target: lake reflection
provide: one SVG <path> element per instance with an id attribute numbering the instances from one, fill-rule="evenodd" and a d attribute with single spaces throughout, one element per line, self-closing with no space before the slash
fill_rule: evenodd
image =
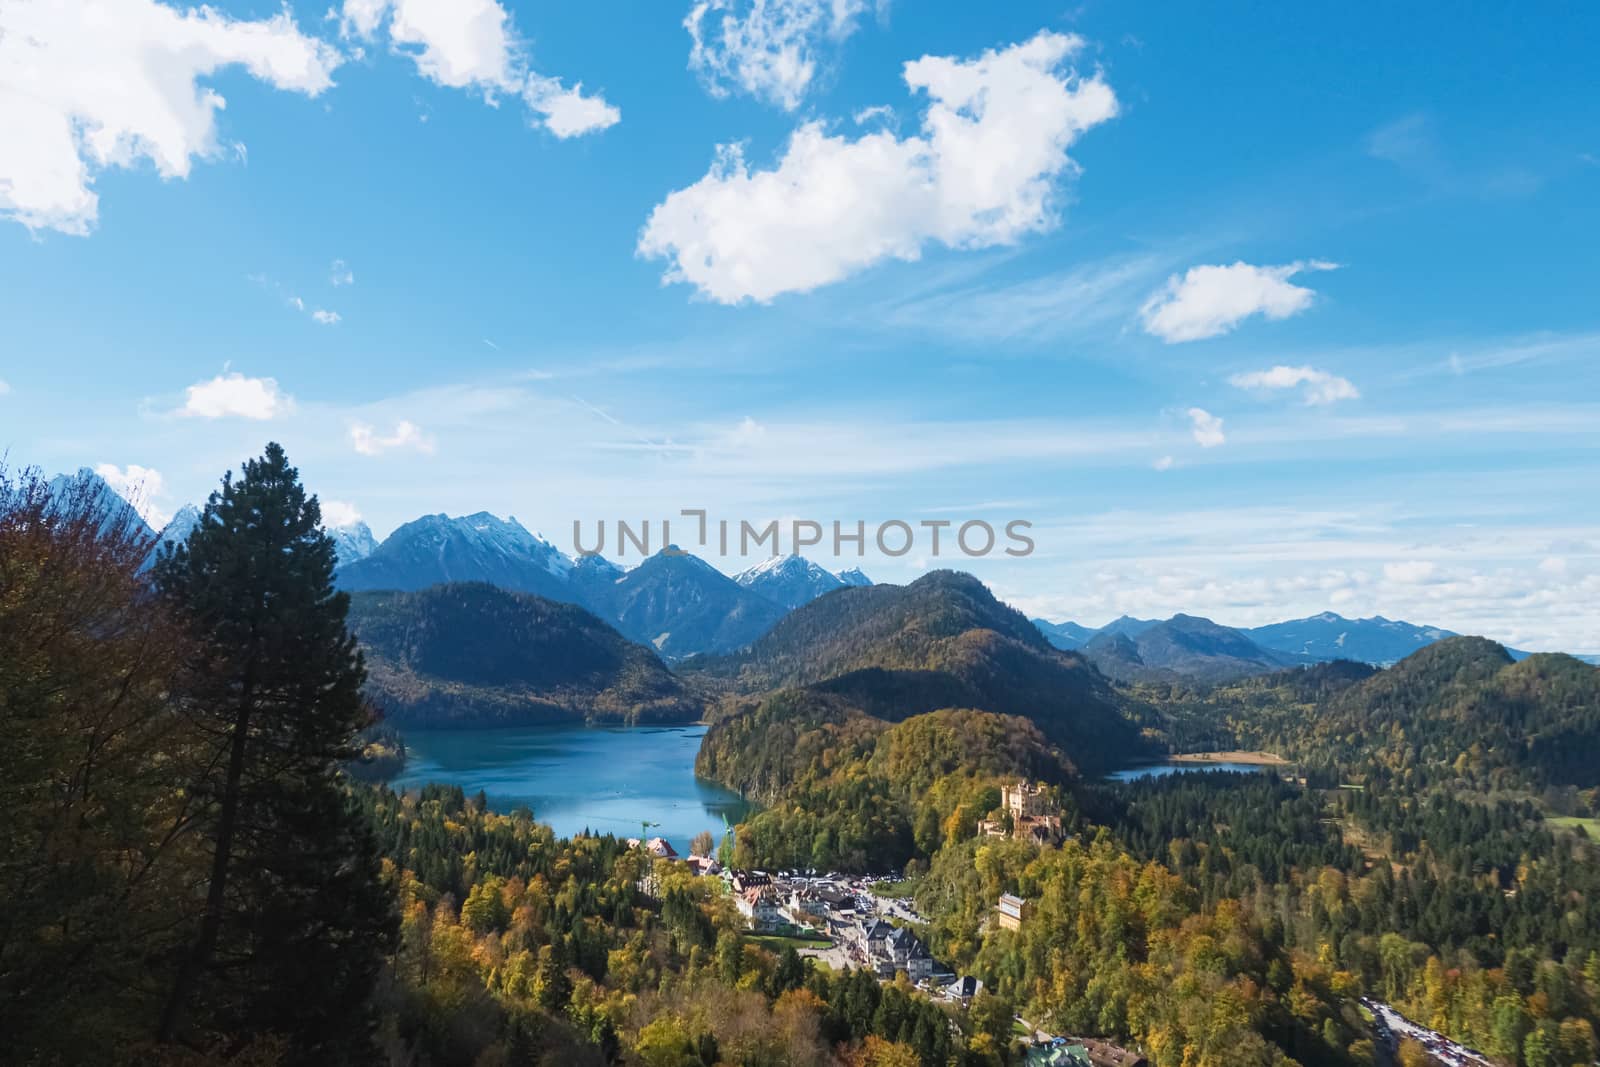
<path id="1" fill-rule="evenodd" d="M 675 727 L 609 727 L 549 726 L 462 730 L 404 730 L 409 759 L 404 773 L 389 784 L 398 791 L 432 782 L 459 785 L 469 797 L 481 790 L 487 794 L 492 809 L 503 812 L 524 804 L 561 836 L 571 836 L 585 830 L 637 838 L 643 821 L 659 824 L 650 828 L 647 836 L 663 836 L 684 856 L 693 835 L 707 829 L 720 841 L 726 824 L 737 824 L 751 807 L 734 793 L 694 775 L 694 760 L 706 726 Z"/>

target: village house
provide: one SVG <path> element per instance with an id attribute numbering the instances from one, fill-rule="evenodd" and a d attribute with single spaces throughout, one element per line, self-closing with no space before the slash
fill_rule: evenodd
<path id="1" fill-rule="evenodd" d="M 698 856 L 691 856 L 685 861 L 693 873 L 698 876 L 719 874 L 722 869 L 720 864 L 714 857 Z"/>
<path id="2" fill-rule="evenodd" d="M 1031 915 L 1032 905 L 1024 899 L 1011 894 L 1003 894 L 996 906 L 1000 928 L 1014 931 L 1019 930 L 1026 919 Z"/>
<path id="3" fill-rule="evenodd" d="M 736 895 L 736 905 L 739 911 L 750 923 L 752 929 L 758 932 L 767 932 L 779 929 L 788 924 L 788 920 L 783 910 L 779 893 L 771 884 L 750 886 Z"/>
<path id="4" fill-rule="evenodd" d="M 931 977 L 935 964 L 926 946 L 908 928 L 896 927 L 880 919 L 869 925 L 862 934 L 868 962 L 880 977 L 892 977 L 896 972 L 903 971 L 915 982 Z"/>
<path id="5" fill-rule="evenodd" d="M 734 893 L 741 894 L 749 888 L 772 885 L 772 878 L 766 873 L 761 871 L 747 870 L 733 870 L 725 873 L 725 877 Z"/>
<path id="6" fill-rule="evenodd" d="M 973 997 L 983 988 L 982 980 L 970 975 L 963 975 L 949 983 L 944 989 L 945 995 L 958 1002 L 964 1007 L 968 1006 Z"/>
<path id="7" fill-rule="evenodd" d="M 850 894 L 836 887 L 825 885 L 805 885 L 792 889 L 786 905 L 787 914 L 797 925 L 818 925 L 828 920 L 833 913 L 844 910 L 847 905 L 854 904 Z"/>
<path id="8" fill-rule="evenodd" d="M 655 837 L 643 842 L 638 838 L 629 837 L 626 841 L 628 848 L 642 848 L 656 858 L 669 859 L 675 859 L 679 858 L 674 848 L 663 837 Z"/>

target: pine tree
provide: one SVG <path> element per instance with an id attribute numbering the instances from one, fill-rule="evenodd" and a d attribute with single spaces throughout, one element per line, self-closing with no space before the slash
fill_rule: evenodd
<path id="1" fill-rule="evenodd" d="M 210 874 L 192 945 L 182 960 L 158 1031 L 161 1040 L 223 1040 L 234 1049 L 266 1036 L 286 1042 L 293 1061 L 327 1063 L 359 1058 L 371 1044 L 363 1013 L 383 954 L 394 937 L 393 904 L 380 881 L 375 841 L 346 795 L 338 773 L 368 715 L 360 694 L 365 672 L 354 640 L 345 625 L 349 597 L 334 590 L 335 544 L 322 530 L 318 500 L 308 496 L 280 446 L 273 442 L 260 459 L 247 462 L 238 481 L 227 475 L 186 542 L 156 564 L 157 587 L 189 625 L 201 649 L 188 666 L 183 702 L 216 746 L 212 769 L 191 786 L 207 805 L 204 830 L 211 845 Z"/>

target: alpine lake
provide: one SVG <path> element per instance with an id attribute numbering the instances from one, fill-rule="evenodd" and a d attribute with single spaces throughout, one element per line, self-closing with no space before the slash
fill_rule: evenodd
<path id="1" fill-rule="evenodd" d="M 460 786 L 469 797 L 484 791 L 493 810 L 505 813 L 523 805 L 563 837 L 589 832 L 620 837 L 663 837 L 682 855 L 688 855 L 690 840 L 703 829 L 720 841 L 727 828 L 737 824 L 754 806 L 723 786 L 694 776 L 695 759 L 706 726 L 533 726 L 446 730 L 404 729 L 408 757 L 404 771 L 388 783 L 397 792 L 435 783 Z"/>

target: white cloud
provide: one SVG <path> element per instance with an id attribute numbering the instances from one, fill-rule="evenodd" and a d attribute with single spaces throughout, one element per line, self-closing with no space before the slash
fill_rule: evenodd
<path id="1" fill-rule="evenodd" d="M 330 45 L 301 33 L 288 9 L 266 20 L 233 19 L 207 6 L 180 12 L 154 0 L 14 0 L 0 4 L 0 213 L 29 227 L 86 236 L 98 219 L 97 173 L 113 168 L 132 168 L 147 160 L 164 179 L 187 178 L 194 161 L 220 155 L 215 114 L 226 105 L 222 95 L 198 83 L 227 67 L 242 67 L 253 77 L 275 87 L 314 96 L 328 88 L 342 57 Z"/>
<path id="2" fill-rule="evenodd" d="M 1208 338 L 1232 331 L 1243 319 L 1259 313 L 1272 320 L 1281 320 L 1308 308 L 1316 296 L 1311 289 L 1291 284 L 1288 279 L 1303 272 L 1336 269 L 1338 265 L 1322 261 L 1298 261 L 1287 265 L 1258 267 L 1240 261 L 1230 265 L 1206 265 L 1190 268 L 1183 276 L 1172 275 L 1164 289 L 1150 297 L 1140 312 L 1145 331 L 1171 344 Z"/>
<path id="3" fill-rule="evenodd" d="M 274 378 L 248 378 L 237 372 L 231 372 L 188 387 L 186 401 L 179 414 L 210 419 L 229 417 L 240 417 L 255 420 L 268 420 L 292 410 L 292 399 L 281 391 Z"/>
<path id="4" fill-rule="evenodd" d="M 324 525 L 327 529 L 336 529 L 353 525 L 361 520 L 362 516 L 354 504 L 344 501 L 328 499 L 319 501 Z"/>
<path id="5" fill-rule="evenodd" d="M 1174 465 L 1174 458 L 1170 455 L 1163 455 L 1151 463 L 1154 470 L 1161 471 L 1171 470 Z"/>
<path id="6" fill-rule="evenodd" d="M 529 70 L 525 45 L 517 34 L 508 11 L 496 0 L 344 0 L 341 23 L 344 35 L 371 42 L 386 25 L 391 49 L 412 59 L 421 75 L 444 87 L 477 90 L 493 105 L 501 94 L 520 96 L 540 124 L 562 139 L 607 128 L 620 120 L 620 111 L 597 95 L 583 96 L 580 83 L 569 89 L 559 80 Z"/>
<path id="7" fill-rule="evenodd" d="M 1303 396 L 1305 403 L 1312 405 L 1326 405 L 1342 400 L 1360 398 L 1359 390 L 1348 379 L 1308 366 L 1295 367 L 1278 365 L 1268 370 L 1236 374 L 1229 378 L 1230 383 L 1239 388 L 1272 390 L 1293 389 L 1304 385 Z"/>
<path id="8" fill-rule="evenodd" d="M 131 505 L 147 523 L 158 529 L 171 519 L 171 511 L 158 505 L 154 499 L 165 495 L 164 477 L 159 471 L 135 464 L 122 468 L 106 462 L 95 466 L 95 471 L 114 491 Z"/>
<path id="9" fill-rule="evenodd" d="M 621 111 L 598 96 L 583 96 L 581 82 L 567 89 L 559 79 L 534 75 L 528 78 L 523 90 L 523 99 L 529 108 L 543 117 L 545 127 L 559 138 L 565 139 L 604 129 L 621 122 Z"/>
<path id="10" fill-rule="evenodd" d="M 1401 584 L 1419 584 L 1427 581 L 1435 574 L 1436 564 L 1425 560 L 1411 560 L 1409 561 L 1385 563 L 1383 567 L 1383 575 L 1386 580 Z"/>
<path id="11" fill-rule="evenodd" d="M 688 68 L 697 74 L 711 94 L 721 98 L 736 90 L 791 111 L 799 105 L 817 72 L 819 47 L 828 42 L 839 43 L 852 34 L 868 5 L 862 0 L 698 0 L 683 23 L 692 40 Z"/>
<path id="12" fill-rule="evenodd" d="M 349 436 L 354 449 L 362 455 L 375 456 L 394 449 L 404 449 L 430 454 L 435 451 L 435 441 L 411 421 L 402 420 L 397 422 L 392 433 L 382 436 L 368 423 L 355 423 L 350 426 Z"/>
<path id="13" fill-rule="evenodd" d="M 335 288 L 354 284 L 355 279 L 353 273 L 344 260 L 336 259 L 331 263 L 329 281 Z"/>
<path id="14" fill-rule="evenodd" d="M 876 105 L 857 110 L 852 117 L 852 121 L 859 125 L 865 125 L 877 121 L 888 123 L 893 123 L 896 117 L 893 108 L 886 105 Z"/>
<path id="15" fill-rule="evenodd" d="M 694 185 L 672 192 L 653 211 L 637 243 L 639 255 L 670 259 L 665 281 L 690 283 L 713 300 L 732 304 L 749 298 L 763 303 L 782 293 L 809 291 L 887 259 L 916 260 L 929 243 L 967 249 L 1009 244 L 1057 225 L 1058 180 L 1077 171 L 1066 151 L 1084 131 L 1116 115 L 1117 98 L 1098 74 L 1082 78 L 1066 64 L 1085 44 L 1079 37 L 1043 31 L 1025 42 L 969 60 L 928 56 L 904 65 L 905 83 L 929 96 L 919 135 L 902 139 L 883 129 L 854 139 L 831 135 L 820 120 L 796 128 L 775 168 L 751 171 L 739 145 L 722 145 L 710 171 Z"/>
<path id="16" fill-rule="evenodd" d="M 1187 414 L 1191 422 L 1193 439 L 1203 448 L 1211 448 L 1224 444 L 1226 439 L 1223 430 L 1223 420 L 1198 407 L 1188 409 Z"/>
<path id="17" fill-rule="evenodd" d="M 331 325 L 336 324 L 341 321 L 341 316 L 336 312 L 323 309 L 315 309 L 309 313 L 313 319 L 320 324 L 327 325 Z"/>
<path id="18" fill-rule="evenodd" d="M 11 392 L 11 386 L 4 379 L 0 379 L 0 396 L 5 396 Z"/>

